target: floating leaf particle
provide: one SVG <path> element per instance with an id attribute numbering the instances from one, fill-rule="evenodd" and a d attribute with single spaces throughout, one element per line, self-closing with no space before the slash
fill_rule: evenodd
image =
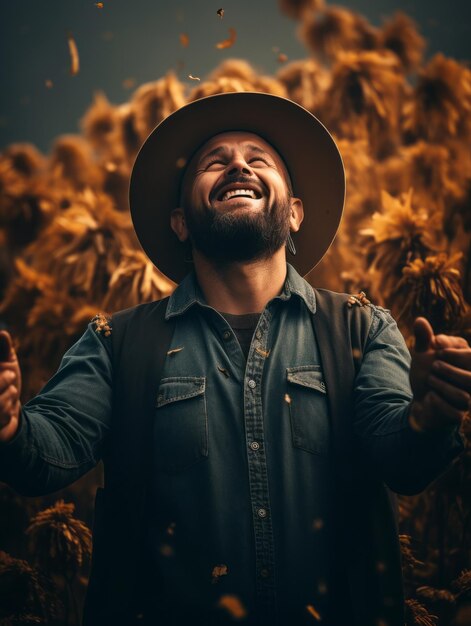
<path id="1" fill-rule="evenodd" d="M 185 48 L 189 46 L 190 40 L 188 34 L 184 33 L 180 33 L 179 38 L 180 40 L 180 44 Z"/>
<path id="2" fill-rule="evenodd" d="M 186 164 L 186 159 L 183 157 L 179 157 L 176 162 L 176 167 L 180 169 L 182 169 Z"/>
<path id="3" fill-rule="evenodd" d="M 198 77 L 196 77 L 190 74 L 188 76 L 189 79 L 198 81 L 202 80 Z"/>
<path id="4" fill-rule="evenodd" d="M 104 3 L 102 2 L 96 2 L 95 5 L 97 8 L 102 9 L 104 8 Z"/>
<path id="5" fill-rule="evenodd" d="M 235 29 L 233 28 L 229 28 L 229 38 L 217 43 L 215 47 L 219 49 L 224 49 L 232 47 L 236 41 L 237 34 Z"/>
<path id="6" fill-rule="evenodd" d="M 313 530 L 320 530 L 323 528 L 324 524 L 324 522 L 322 518 L 315 518 L 312 523 L 312 526 Z"/>
<path id="7" fill-rule="evenodd" d="M 53 87 L 53 81 L 49 79 L 46 79 L 45 82 L 45 86 L 49 89 Z"/>
<path id="8" fill-rule="evenodd" d="M 246 617 L 247 613 L 245 608 L 240 599 L 236 596 L 227 594 L 220 597 L 218 604 L 218 606 L 227 610 L 234 619 L 241 619 Z"/>
<path id="9" fill-rule="evenodd" d="M 136 84 L 136 80 L 130 76 L 122 81 L 122 87 L 127 90 L 132 89 Z"/>
<path id="10" fill-rule="evenodd" d="M 224 10 L 225 9 L 221 8 L 217 10 L 217 15 L 222 19 L 224 15 Z"/>
<path id="11" fill-rule="evenodd" d="M 72 34 L 68 34 L 68 44 L 71 63 L 70 68 L 70 74 L 73 76 L 78 74 L 80 68 L 79 55 L 77 46 L 74 38 Z"/>
<path id="12" fill-rule="evenodd" d="M 279 53 L 277 59 L 279 63 L 283 63 L 287 61 L 288 60 L 288 56 L 284 53 Z"/>
<path id="13" fill-rule="evenodd" d="M 322 619 L 320 615 L 313 605 L 311 604 L 310 604 L 306 606 L 307 611 L 313 616 L 316 620 L 321 621 Z"/>
<path id="14" fill-rule="evenodd" d="M 213 583 L 218 582 L 219 578 L 224 575 L 227 575 L 228 571 L 228 568 L 226 564 L 215 565 L 212 571 L 212 581 Z"/>

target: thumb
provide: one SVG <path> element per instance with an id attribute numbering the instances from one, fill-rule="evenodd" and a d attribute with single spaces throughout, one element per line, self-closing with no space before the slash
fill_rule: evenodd
<path id="1" fill-rule="evenodd" d="M 423 317 L 419 317 L 415 320 L 413 328 L 415 337 L 415 352 L 422 352 L 427 351 L 431 347 L 433 340 L 434 336 L 433 329 L 427 319 Z"/>
<path id="2" fill-rule="evenodd" d="M 7 331 L 3 330 L 0 333 L 0 362 L 6 362 L 15 360 L 15 351 L 13 347 L 12 340 L 10 335 Z"/>

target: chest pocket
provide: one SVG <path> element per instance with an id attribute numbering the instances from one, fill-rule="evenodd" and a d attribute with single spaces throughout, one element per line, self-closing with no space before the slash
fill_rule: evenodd
<path id="1" fill-rule="evenodd" d="M 324 455 L 328 454 L 330 442 L 329 431 L 329 421 L 325 382 L 319 365 L 307 365 L 287 368 L 287 382 L 288 394 L 285 399 L 289 409 L 293 446 L 315 454 Z"/>
<path id="2" fill-rule="evenodd" d="M 154 463 L 157 470 L 169 473 L 175 473 L 186 469 L 208 456 L 208 425 L 205 395 L 205 377 L 170 377 L 161 379 L 158 392 L 154 428 Z"/>

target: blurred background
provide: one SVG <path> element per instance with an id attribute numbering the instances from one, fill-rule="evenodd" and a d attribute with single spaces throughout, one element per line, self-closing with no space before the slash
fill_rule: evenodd
<path id="1" fill-rule="evenodd" d="M 229 91 L 262 91 L 289 97 L 313 112 L 335 134 L 348 174 L 345 216 L 336 239 L 323 261 L 305 278 L 315 285 L 349 293 L 365 292 L 370 300 L 391 310 L 407 342 L 412 347 L 412 322 L 419 314 L 428 318 L 436 331 L 471 339 L 471 131 L 470 2 L 427 2 L 357 1 L 338 6 L 319 0 L 276 0 L 160 3 L 148 1 L 26 1 L 0 4 L 1 99 L 0 104 L 0 326 L 12 332 L 23 372 L 22 403 L 36 394 L 57 368 L 65 351 L 81 336 L 92 317 L 166 296 L 175 286 L 146 259 L 134 235 L 129 214 L 127 194 L 130 172 L 138 149 L 154 126 L 179 107 L 202 96 Z M 101 464 L 67 489 L 39 498 L 26 498 L 0 482 L 0 624 L 78 624 L 88 577 L 95 491 L 102 482 Z M 401 545 L 407 600 L 407 624 L 464 626 L 471 624 L 471 421 L 469 412 L 461 427 L 466 450 L 418 496 L 399 496 Z"/>

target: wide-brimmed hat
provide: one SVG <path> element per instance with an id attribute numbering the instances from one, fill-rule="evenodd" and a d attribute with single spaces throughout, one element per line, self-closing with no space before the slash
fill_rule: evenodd
<path id="1" fill-rule="evenodd" d="M 345 194 L 345 175 L 341 156 L 334 140 L 322 123 L 306 109 L 288 99 L 264 93 L 239 92 L 219 94 L 202 98 L 180 108 L 163 120 L 150 134 L 139 151 L 132 171 L 130 183 L 130 208 L 135 231 L 144 251 L 161 272 L 178 284 L 192 266 L 185 260 L 184 247 L 170 227 L 170 213 L 179 203 L 181 181 L 185 167 L 195 152 L 212 136 L 227 131 L 245 131 L 255 133 L 272 145 L 285 162 L 293 184 L 294 196 L 300 198 L 304 205 L 304 219 L 299 231 L 291 234 L 298 254 L 289 257 L 289 261 L 303 277 L 323 258 L 335 236 L 342 216 Z"/>

